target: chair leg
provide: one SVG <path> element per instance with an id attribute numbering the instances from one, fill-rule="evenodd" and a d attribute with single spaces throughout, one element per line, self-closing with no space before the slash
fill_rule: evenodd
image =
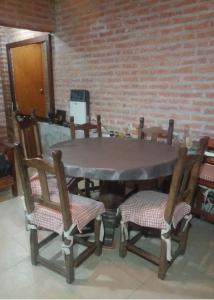
<path id="1" fill-rule="evenodd" d="M 17 197 L 18 195 L 17 183 L 15 183 L 12 187 L 12 193 L 14 197 Z"/>
<path id="2" fill-rule="evenodd" d="M 124 233 L 121 227 L 120 234 L 120 241 L 119 252 L 119 256 L 123 258 L 127 255 L 127 246 L 126 248 L 127 242 L 125 238 Z"/>
<path id="3" fill-rule="evenodd" d="M 196 190 L 195 197 L 192 210 L 192 213 L 196 216 L 200 218 L 201 216 L 202 210 L 203 208 L 204 196 L 200 187 L 198 186 Z"/>
<path id="4" fill-rule="evenodd" d="M 179 246 L 178 250 L 180 255 L 184 255 L 185 254 L 187 242 L 189 230 L 190 228 L 190 224 L 188 224 L 185 230 L 180 232 L 179 242 Z M 185 220 L 183 220 L 183 224 L 182 225 L 186 224 L 185 223 Z M 183 226 L 180 227 L 183 228 Z"/>
<path id="5" fill-rule="evenodd" d="M 91 197 L 90 188 L 90 180 L 86 178 L 85 181 L 85 196 L 90 198 Z"/>
<path id="6" fill-rule="evenodd" d="M 166 246 L 166 242 L 162 239 L 161 238 L 160 253 L 159 267 L 158 274 L 158 278 L 159 278 L 163 280 L 165 278 L 168 264 L 167 262 L 166 255 L 167 248 Z"/>
<path id="7" fill-rule="evenodd" d="M 39 253 L 38 238 L 38 234 L 36 229 L 30 229 L 30 240 L 31 256 L 31 261 L 32 265 L 37 265 L 38 261 L 37 263 L 37 258 Z"/>
<path id="8" fill-rule="evenodd" d="M 95 255 L 100 256 L 102 253 L 102 244 L 100 240 L 100 236 L 101 224 L 101 220 L 97 220 L 95 219 L 95 244 L 96 244 Z"/>
<path id="9" fill-rule="evenodd" d="M 69 248 L 70 252 L 70 254 L 64 255 L 65 264 L 66 272 L 66 282 L 68 283 L 72 283 L 74 280 L 74 265 L 73 250 L 73 246 L 72 244 Z"/>
<path id="10" fill-rule="evenodd" d="M 127 250 L 126 246 L 127 242 L 125 241 L 121 242 L 120 243 L 119 253 L 120 257 L 124 258 L 127 254 Z"/>
<path id="11" fill-rule="evenodd" d="M 70 194 L 71 193 L 76 194 L 77 196 L 78 192 L 78 182 L 76 181 L 72 181 L 68 183 L 67 188 Z"/>

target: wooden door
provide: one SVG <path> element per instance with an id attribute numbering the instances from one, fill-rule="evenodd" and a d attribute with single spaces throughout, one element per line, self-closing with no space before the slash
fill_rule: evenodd
<path id="1" fill-rule="evenodd" d="M 13 74 L 14 91 L 16 102 L 17 108 L 21 113 L 26 114 L 32 114 L 32 109 L 36 109 L 36 115 L 41 117 L 45 117 L 47 115 L 45 102 L 44 87 L 44 75 L 43 58 L 42 43 L 37 43 L 11 48 L 11 55 Z"/>

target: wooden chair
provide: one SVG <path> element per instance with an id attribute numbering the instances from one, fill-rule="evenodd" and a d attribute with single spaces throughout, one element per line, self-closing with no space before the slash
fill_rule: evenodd
<path id="1" fill-rule="evenodd" d="M 42 149 L 41 138 L 37 119 L 35 110 L 33 110 L 31 115 L 20 115 L 20 113 L 16 111 L 15 117 L 18 129 L 19 136 L 20 142 L 23 148 L 25 158 L 30 158 L 41 157 L 42 159 L 43 154 Z M 77 192 L 76 185 L 76 179 L 72 177 L 68 177 L 66 178 L 67 182 L 67 186 L 68 190 L 72 193 L 76 193 Z"/>
<path id="2" fill-rule="evenodd" d="M 143 116 L 140 120 L 138 130 L 138 139 L 145 139 L 149 137 L 150 137 L 152 141 L 157 141 L 155 142 L 162 141 L 168 144 L 168 145 L 172 145 L 173 136 L 174 126 L 174 120 L 172 119 L 169 120 L 168 129 L 169 130 L 165 130 L 160 127 L 156 127 L 144 128 L 144 119 Z"/>
<path id="3" fill-rule="evenodd" d="M 16 145 L 15 149 L 24 195 L 26 210 L 26 216 L 28 227 L 30 231 L 30 239 L 31 261 L 34 266 L 39 263 L 52 270 L 66 277 L 66 282 L 71 283 L 74 279 L 74 267 L 78 266 L 95 251 L 95 255 L 100 255 L 102 250 L 100 239 L 101 214 L 105 211 L 103 203 L 85 197 L 68 194 L 65 177 L 64 168 L 61 158 L 62 156 L 60 151 L 52 152 L 53 165 L 41 158 L 25 159 L 20 145 Z M 65 268 L 53 262 L 53 257 L 49 260 L 41 255 L 40 249 L 59 234 L 62 235 L 63 239 L 62 249 L 64 254 Z M 95 219 L 95 232 L 94 241 L 89 241 L 87 236 L 80 234 L 88 223 Z M 84 251 L 75 258 L 73 254 L 73 246 L 78 243 L 86 247 Z M 47 237 L 38 243 L 38 230 L 45 230 L 53 232 Z M 38 173 L 38 177 L 29 178 L 28 168 L 35 168 Z"/>
<path id="4" fill-rule="evenodd" d="M 101 120 L 101 116 L 99 115 L 97 115 L 97 122 L 98 123 L 94 124 L 90 122 L 82 124 L 75 124 L 73 115 L 70 118 L 70 124 L 71 138 L 74 139 L 76 138 L 76 131 L 78 131 L 79 130 L 84 132 L 84 136 L 85 138 L 89 138 L 90 136 L 90 131 L 95 130 L 96 130 L 97 134 L 98 137 L 102 137 Z"/>
<path id="5" fill-rule="evenodd" d="M 15 117 L 16 122 L 18 129 L 19 138 L 22 145 L 25 157 L 27 158 L 42 157 L 42 150 L 41 139 L 37 120 L 35 116 L 35 112 L 33 112 L 31 116 L 22 115 L 21 116 L 19 112 L 16 112 Z"/>
<path id="6" fill-rule="evenodd" d="M 120 256 L 125 257 L 128 251 L 132 252 L 150 261 L 159 266 L 158 277 L 163 280 L 167 270 L 177 256 L 185 253 L 191 217 L 191 205 L 196 186 L 197 178 L 201 162 L 198 155 L 188 157 L 186 147 L 179 150 L 179 157 L 175 166 L 171 184 L 169 194 L 149 190 L 141 191 L 133 195 L 129 198 L 119 207 L 121 214 L 121 231 Z M 161 239 L 160 250 L 159 255 L 155 255 L 144 250 L 135 244 L 145 234 L 145 236 L 155 232 L 157 237 Z M 175 251 L 171 251 L 171 239 L 178 243 L 178 247 Z M 131 237 L 130 232 L 133 224 L 137 227 L 138 233 Z"/>
<path id="7" fill-rule="evenodd" d="M 174 120 L 172 119 L 169 120 L 168 130 L 165 130 L 160 127 L 156 127 L 144 128 L 144 119 L 142 116 L 139 121 L 138 132 L 138 139 L 140 140 L 149 138 L 153 142 L 164 142 L 169 145 L 172 145 L 173 134 L 174 128 Z M 135 193 L 140 190 L 149 189 L 156 189 L 166 191 L 168 188 L 171 177 L 165 178 L 161 178 L 139 181 L 131 181 L 126 183 L 127 197 Z"/>
<path id="8" fill-rule="evenodd" d="M 84 137 L 85 138 L 90 138 L 90 132 L 95 130 L 96 131 L 97 137 L 102 137 L 101 120 L 101 116 L 99 115 L 97 115 L 97 122 L 98 123 L 94 124 L 90 122 L 82 124 L 75 124 L 74 118 L 72 115 L 70 118 L 70 127 L 71 137 L 72 139 L 76 139 L 76 131 L 83 131 Z M 90 191 L 94 191 L 97 189 L 99 189 L 99 186 L 94 187 L 94 182 L 88 179 L 85 179 L 85 187 L 84 191 L 83 191 L 76 186 L 76 188 L 80 193 L 84 192 L 87 197 L 90 197 L 91 195 Z M 83 178 L 79 178 L 79 183 L 82 179 L 83 181 Z M 76 183 L 78 184 L 77 180 Z"/>
<path id="9" fill-rule="evenodd" d="M 18 195 L 17 182 L 15 165 L 14 152 L 14 145 L 4 142 L 0 141 L 0 152 L 2 156 L 3 162 L 6 163 L 7 168 L 8 167 L 4 172 L 0 178 L 0 189 L 2 189 L 10 187 L 12 188 L 12 192 L 13 196 L 17 196 Z"/>
<path id="10" fill-rule="evenodd" d="M 198 186 L 194 204 L 193 209 L 193 213 L 197 216 L 207 221 L 214 223 L 214 139 L 208 139 L 207 137 L 206 151 L 204 151 L 203 162 L 203 163 L 200 169 L 198 180 Z"/>

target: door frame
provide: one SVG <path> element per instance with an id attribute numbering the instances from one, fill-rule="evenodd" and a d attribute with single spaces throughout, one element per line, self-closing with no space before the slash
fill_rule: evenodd
<path id="1" fill-rule="evenodd" d="M 12 66 L 12 60 L 11 53 L 10 49 L 13 48 L 38 43 L 45 43 L 46 47 L 47 66 L 48 88 L 49 100 L 49 104 L 50 112 L 53 113 L 55 112 L 54 88 L 53 85 L 53 74 L 52 53 L 51 36 L 50 34 L 46 34 L 38 37 L 28 39 L 20 41 L 7 44 L 6 47 L 7 53 L 8 67 L 10 86 L 12 101 L 13 107 L 13 111 L 16 111 L 17 109 L 14 84 Z M 49 117 L 47 115 L 45 119 Z"/>

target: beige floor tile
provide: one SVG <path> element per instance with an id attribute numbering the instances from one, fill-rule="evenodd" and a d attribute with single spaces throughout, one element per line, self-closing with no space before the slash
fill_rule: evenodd
<path id="1" fill-rule="evenodd" d="M 93 298 L 97 299 L 110 298 L 214 298 L 214 263 L 213 256 L 214 242 L 213 238 L 214 234 L 214 225 L 196 219 L 192 221 L 192 228 L 190 232 L 187 251 L 183 257 L 179 257 L 168 271 L 166 279 L 162 281 L 157 278 L 157 267 L 149 262 L 129 252 L 125 258 L 120 258 L 118 252 L 119 243 L 118 240 L 119 230 L 117 229 L 115 234 L 116 244 L 116 249 L 110 250 L 104 249 L 102 256 L 98 257 L 93 255 L 83 263 L 80 267 L 75 270 L 75 280 L 73 284 L 69 285 L 65 283 L 65 278 L 47 269 L 40 265 L 36 266 L 32 266 L 30 261 L 29 246 L 29 234 L 25 229 L 23 206 L 22 202 L 19 197 L 11 199 L 11 193 L 3 191 L 0 196 L 0 298 Z M 49 247 L 44 249 L 43 254 L 48 255 L 58 253 L 55 257 L 62 262 L 61 247 L 61 240 L 59 236 Z M 155 248 L 156 244 L 152 241 L 151 246 Z M 75 248 L 75 252 L 80 250 L 80 248 Z"/>
<path id="2" fill-rule="evenodd" d="M 45 268 L 39 265 L 37 266 L 32 266 L 28 257 L 21 262 L 12 268 L 0 274 L 0 298 L 77 298 L 77 294 L 75 294 L 74 287 L 65 283 L 65 279 L 61 276 L 52 272 Z"/>
<path id="3" fill-rule="evenodd" d="M 2 232 L 10 234 L 15 234 L 21 231 L 23 231 L 25 225 L 24 222 L 24 215 L 23 202 L 21 197 L 17 197 L 15 198 L 9 199 L 2 197 L 1 192 L 0 195 L 0 199 L 4 198 L 5 200 L 2 202 L 0 202 L 0 222 L 1 232 Z"/>
<path id="4" fill-rule="evenodd" d="M 1 232 L 0 239 L 0 268 L 2 272 L 7 269 L 13 267 L 29 255 L 27 250 L 14 240 L 12 236 L 2 233 Z"/>
<path id="5" fill-rule="evenodd" d="M 178 298 L 213 298 L 213 281 L 208 283 L 206 280 L 203 280 L 191 282 L 191 279 L 189 282 L 184 280 L 180 280 L 181 276 L 178 274 L 176 279 L 168 278 L 163 281 L 160 280 L 155 276 L 150 277 L 137 291 L 133 292 L 129 297 L 134 299 L 139 298 L 165 298 L 169 299 Z"/>

